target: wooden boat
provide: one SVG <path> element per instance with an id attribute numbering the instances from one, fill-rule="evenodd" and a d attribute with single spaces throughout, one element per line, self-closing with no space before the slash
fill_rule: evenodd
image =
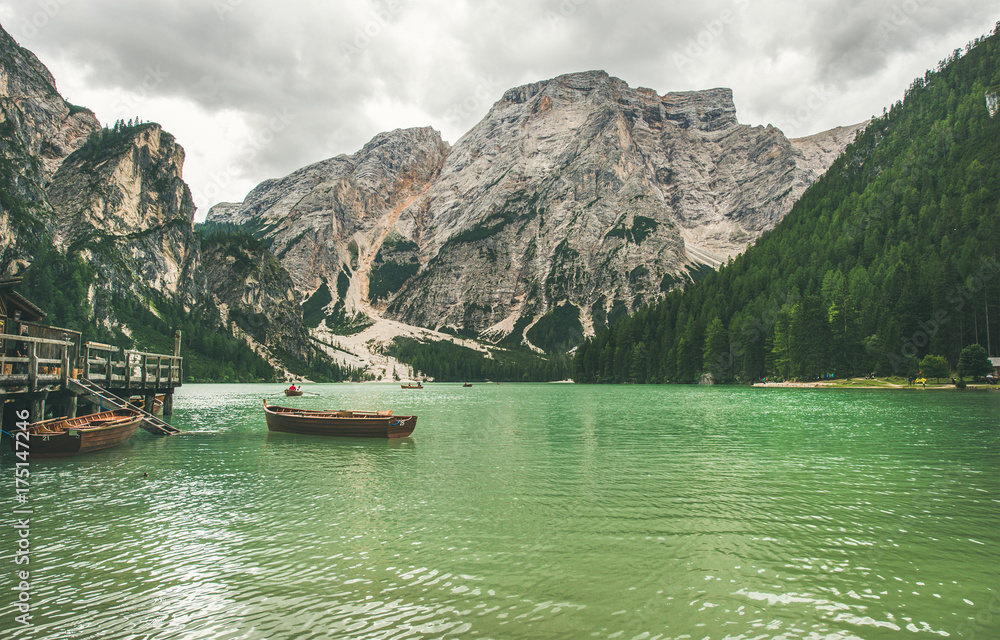
<path id="1" fill-rule="evenodd" d="M 463 388 L 470 387 L 474 386 L 470 383 L 463 383 Z"/>
<path id="2" fill-rule="evenodd" d="M 419 382 L 415 385 L 411 383 L 403 385 L 401 385 L 402 390 L 403 389 L 421 389 L 423 388 L 422 384 Z"/>
<path id="3" fill-rule="evenodd" d="M 154 397 L 153 409 L 150 413 L 158 414 L 162 412 L 163 403 L 166 395 L 161 394 Z M 140 396 L 131 396 L 128 401 L 141 409 L 146 410 L 145 405 L 145 399 Z"/>
<path id="4" fill-rule="evenodd" d="M 296 389 L 286 388 L 284 391 L 285 395 L 289 397 L 295 397 L 302 396 L 304 392 Z"/>
<path id="5" fill-rule="evenodd" d="M 264 398 L 264 408 L 266 421 L 269 431 L 311 435 L 322 435 L 351 437 L 400 438 L 409 436 L 415 428 L 417 416 L 392 416 L 390 411 L 376 411 L 313 410 L 272 406 Z"/>
<path id="6" fill-rule="evenodd" d="M 28 434 L 29 454 L 32 458 L 51 457 L 66 457 L 114 447 L 123 443 L 133 436 L 143 418 L 141 414 L 127 409 L 119 409 L 72 418 L 61 418 L 30 424 L 26 430 Z M 11 442 L 14 449 L 18 450 L 18 441 L 23 442 L 23 438 L 15 431 Z"/>

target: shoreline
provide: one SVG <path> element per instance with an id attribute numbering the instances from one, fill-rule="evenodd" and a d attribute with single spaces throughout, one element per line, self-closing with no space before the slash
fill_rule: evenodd
<path id="1" fill-rule="evenodd" d="M 966 388 L 960 389 L 952 384 L 936 384 L 925 387 L 918 384 L 900 384 L 880 380 L 880 384 L 866 384 L 870 380 L 862 378 L 852 378 L 841 381 L 787 382 L 764 382 L 753 383 L 750 387 L 761 388 L 816 388 L 839 389 L 877 389 L 900 390 L 957 390 L 1000 391 L 1000 386 L 981 383 L 968 383 Z M 858 381 L 858 384 L 850 384 L 850 381 Z"/>

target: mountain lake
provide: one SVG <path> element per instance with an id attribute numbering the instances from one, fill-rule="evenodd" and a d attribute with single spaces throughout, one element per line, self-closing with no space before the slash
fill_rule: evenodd
<path id="1" fill-rule="evenodd" d="M 5 607 L 0 625 L 5 639 L 252 639 L 551 638 L 808 638 L 1000 638 L 1000 393 L 948 390 L 770 389 L 718 386 L 589 386 L 566 384 L 430 384 L 415 392 L 384 384 L 303 385 L 312 395 L 285 399 L 279 385 L 185 385 L 177 391 L 172 423 L 186 433 L 166 438 L 140 431 L 125 445 L 83 457 L 31 461 L 28 500 L 16 502 L 13 454 L 5 441 L 0 497 L 7 506 L 0 587 L 13 603 L 24 589 L 17 571 L 29 570 L 30 625 L 19 624 L 15 606 Z M 274 404 L 310 408 L 387 409 L 420 416 L 413 436 L 398 440 L 363 440 L 267 433 L 262 408 L 264 396 Z M 30 520 L 30 563 L 16 566 L 17 518 Z"/>

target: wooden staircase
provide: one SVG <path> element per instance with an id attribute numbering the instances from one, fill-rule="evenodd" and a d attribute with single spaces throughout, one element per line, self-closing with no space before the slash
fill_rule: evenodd
<path id="1" fill-rule="evenodd" d="M 103 408 L 109 407 L 117 409 L 127 409 L 143 414 L 144 420 L 139 425 L 149 432 L 160 435 L 175 435 L 182 432 L 156 416 L 105 390 L 91 381 L 84 379 L 70 379 L 67 386 L 75 395 L 95 401 Z"/>

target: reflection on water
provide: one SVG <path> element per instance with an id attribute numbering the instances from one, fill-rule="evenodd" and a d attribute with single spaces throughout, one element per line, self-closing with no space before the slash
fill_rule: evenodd
<path id="1" fill-rule="evenodd" d="M 32 602 L 35 626 L 23 629 L 6 612 L 0 626 L 16 638 L 409 638 L 442 637 L 523 638 L 881 638 L 907 631 L 932 636 L 995 638 L 1000 626 L 996 555 L 1000 509 L 1000 394 L 660 387 L 583 387 L 567 385 L 431 385 L 419 392 L 386 385 L 315 385 L 320 397 L 282 398 L 277 403 L 313 408 L 391 409 L 420 417 L 413 436 L 399 440 L 341 439 L 266 433 L 260 399 L 277 385 L 189 385 L 180 390 L 172 423 L 187 433 L 169 438 L 140 433 L 123 447 L 79 458 L 31 463 Z M 13 564 L 0 577 L 0 590 L 13 594 Z M 13 482 L 4 482 L 0 494 L 13 505 Z M 13 554 L 13 539 L 3 536 L 3 553 Z"/>

